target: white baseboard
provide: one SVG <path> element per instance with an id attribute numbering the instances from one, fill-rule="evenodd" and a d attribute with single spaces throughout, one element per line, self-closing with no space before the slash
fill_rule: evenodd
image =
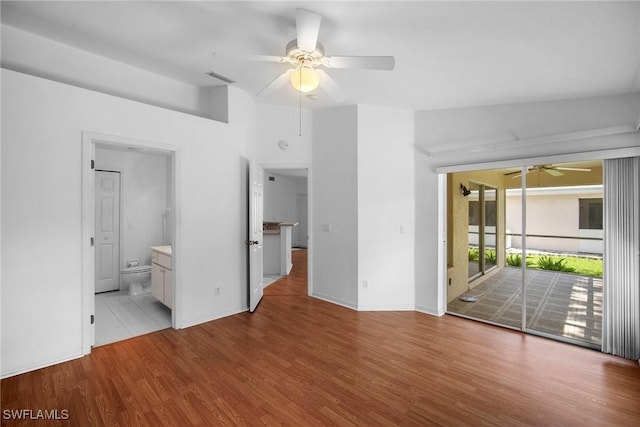
<path id="1" fill-rule="evenodd" d="M 27 365 L 20 366 L 15 368 L 10 368 L 6 371 L 3 370 L 2 374 L 0 375 L 0 379 L 3 379 L 17 375 L 32 371 L 61 363 L 80 358 L 84 356 L 81 350 L 80 352 L 69 355 L 62 355 L 59 357 L 51 358 L 34 362 Z"/>
<path id="2" fill-rule="evenodd" d="M 357 308 L 354 304 L 344 301 L 338 300 L 334 298 L 315 293 L 314 292 L 311 296 L 311 297 L 315 298 L 331 303 L 347 308 L 354 310 L 357 310 Z"/>
<path id="3" fill-rule="evenodd" d="M 248 308 L 244 307 L 245 308 L 239 308 L 234 310 L 230 310 L 225 312 L 217 313 L 211 316 L 209 316 L 195 320 L 190 320 L 177 327 L 177 329 L 183 329 L 198 325 L 204 323 L 211 321 L 217 320 L 222 318 L 234 315 L 248 311 Z"/>
<path id="4" fill-rule="evenodd" d="M 368 305 L 364 304 L 358 306 L 358 311 L 415 311 L 415 306 L 412 304 L 385 305 Z"/>
<path id="5" fill-rule="evenodd" d="M 434 316 L 439 317 L 443 316 L 445 313 L 445 311 L 439 312 L 425 307 L 417 306 L 416 305 L 415 310 L 415 311 Z"/>

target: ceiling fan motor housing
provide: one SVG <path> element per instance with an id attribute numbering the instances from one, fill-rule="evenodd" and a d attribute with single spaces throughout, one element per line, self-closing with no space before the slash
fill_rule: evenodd
<path id="1" fill-rule="evenodd" d="M 297 66 L 304 64 L 305 65 L 313 67 L 320 65 L 325 54 L 324 46 L 319 42 L 317 42 L 316 47 L 314 51 L 306 51 L 299 48 L 297 39 L 295 39 L 286 44 L 286 58 L 292 65 Z"/>

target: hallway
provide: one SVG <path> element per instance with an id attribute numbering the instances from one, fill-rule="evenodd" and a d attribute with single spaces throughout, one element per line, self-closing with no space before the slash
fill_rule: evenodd
<path id="1" fill-rule="evenodd" d="M 292 250 L 292 258 L 293 266 L 289 276 L 284 276 L 264 289 L 263 296 L 307 296 L 307 249 Z"/>

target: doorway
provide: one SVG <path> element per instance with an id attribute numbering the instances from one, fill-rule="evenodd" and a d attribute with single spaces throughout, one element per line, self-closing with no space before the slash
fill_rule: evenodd
<path id="1" fill-rule="evenodd" d="M 283 294 L 275 289 L 286 285 L 287 289 L 284 294 L 298 294 L 311 295 L 311 285 L 309 264 L 311 235 L 308 225 L 310 221 L 309 215 L 310 193 L 310 168 L 306 165 L 301 167 L 265 166 L 264 207 L 264 275 L 263 279 L 264 295 Z M 283 246 L 281 243 L 287 232 L 291 233 L 290 242 Z M 290 263 L 279 263 L 282 257 L 290 257 Z M 282 227 L 277 224 L 294 224 L 289 231 L 286 226 Z"/>
<path id="2" fill-rule="evenodd" d="M 176 253 L 178 232 L 173 208 L 177 203 L 177 148 L 163 144 L 107 135 L 83 132 L 83 212 L 83 354 L 89 354 L 92 347 L 174 326 L 179 305 L 175 300 L 179 298 L 179 281 L 174 279 L 171 288 L 172 310 L 151 294 L 151 280 L 152 248 L 159 248 L 169 254 Z M 120 213 L 116 214 L 111 202 L 102 203 L 99 188 L 105 170 L 112 174 L 116 172 L 120 177 Z M 105 238 L 99 232 L 100 222 L 119 222 L 120 238 L 112 253 L 104 250 L 99 246 Z M 95 256 L 110 258 L 106 255 L 112 255 L 111 274 L 118 286 L 111 285 L 108 290 L 98 286 L 104 263 Z M 134 271 L 142 273 L 139 280 L 122 280 L 123 275 Z M 172 261 L 173 273 L 180 267 Z"/>
<path id="3" fill-rule="evenodd" d="M 534 164 L 521 167 L 504 167 L 497 169 L 467 171 L 449 174 L 448 182 L 454 183 L 448 193 L 452 212 L 449 216 L 448 233 L 453 247 L 449 254 L 447 312 L 453 314 L 597 349 L 600 345 L 602 313 L 602 163 L 599 159 L 579 162 L 550 164 Z M 460 181 L 462 192 L 454 184 Z"/>

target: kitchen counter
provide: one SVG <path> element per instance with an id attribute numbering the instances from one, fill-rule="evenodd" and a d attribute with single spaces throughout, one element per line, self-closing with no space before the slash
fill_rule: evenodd
<path id="1" fill-rule="evenodd" d="M 170 245 L 164 245 L 162 246 L 157 246 L 151 247 L 151 249 L 160 253 L 170 256 L 172 255 L 172 246 Z"/>
<path id="2" fill-rule="evenodd" d="M 271 221 L 263 221 L 263 235 L 267 235 L 280 234 L 282 227 L 293 227 L 298 225 L 298 223 L 289 222 Z"/>

